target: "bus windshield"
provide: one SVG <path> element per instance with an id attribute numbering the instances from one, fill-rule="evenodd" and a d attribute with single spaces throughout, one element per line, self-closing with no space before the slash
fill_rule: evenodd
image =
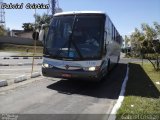
<path id="1" fill-rule="evenodd" d="M 50 26 L 45 45 L 46 51 L 45 49 L 45 54 L 54 58 L 63 59 L 63 58 L 75 60 L 76 59 L 80 60 L 81 59 L 97 59 L 101 57 L 103 42 L 104 16 L 100 15 L 69 15 L 65 16 L 58 16 L 54 17 Z"/>

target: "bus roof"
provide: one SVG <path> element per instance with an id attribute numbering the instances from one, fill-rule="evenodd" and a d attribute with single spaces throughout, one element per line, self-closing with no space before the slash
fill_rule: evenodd
<path id="1" fill-rule="evenodd" d="M 73 15 L 84 14 L 101 14 L 106 15 L 106 13 L 101 11 L 68 11 L 70 12 L 65 12 L 57 13 L 53 16 L 69 15 Z"/>

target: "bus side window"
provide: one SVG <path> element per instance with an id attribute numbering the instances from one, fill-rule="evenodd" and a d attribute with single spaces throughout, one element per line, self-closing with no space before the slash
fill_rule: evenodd
<path id="1" fill-rule="evenodd" d="M 107 47 L 109 42 L 107 38 L 107 31 L 105 31 L 104 36 L 104 53 L 105 55 L 107 51 Z"/>

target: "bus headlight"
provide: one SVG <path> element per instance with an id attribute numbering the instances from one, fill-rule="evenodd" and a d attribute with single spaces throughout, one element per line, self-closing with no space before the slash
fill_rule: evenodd
<path id="1" fill-rule="evenodd" d="M 53 66 L 47 63 L 43 63 L 42 67 L 45 68 L 52 68 Z"/>
<path id="2" fill-rule="evenodd" d="M 96 67 L 88 67 L 82 68 L 86 71 L 95 71 L 99 70 L 99 66 L 94 66 Z"/>
<path id="3" fill-rule="evenodd" d="M 96 67 L 89 67 L 89 69 L 87 70 L 91 71 L 95 71 L 96 69 Z"/>

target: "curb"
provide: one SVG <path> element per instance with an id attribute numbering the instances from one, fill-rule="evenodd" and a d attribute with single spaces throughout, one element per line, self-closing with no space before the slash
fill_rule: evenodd
<path id="1" fill-rule="evenodd" d="M 3 57 L 1 58 L 5 60 L 12 59 L 30 59 L 34 57 L 30 57 L 29 55 L 29 57 L 25 56 L 27 57 L 23 56 L 18 56 L 20 57 L 16 56 L 18 57 L 14 57 L 10 56 L 12 57 Z M 42 57 L 38 57 L 40 56 L 36 57 L 33 58 L 37 59 L 42 59 Z"/>
<path id="2" fill-rule="evenodd" d="M 32 63 L 23 63 L 11 64 L 5 64 L 1 63 L 3 64 L 0 63 L 0 66 L 26 66 L 24 65 L 28 66 L 26 65 L 32 65 Z M 36 63 L 38 64 L 33 64 L 36 65 L 42 65 L 42 63 Z"/>
<path id="3" fill-rule="evenodd" d="M 38 72 L 36 72 L 32 74 L 31 77 L 31 78 L 35 78 L 40 76 L 42 75 Z"/>
<path id="4" fill-rule="evenodd" d="M 0 64 L 0 66 L 9 66 L 9 64 Z"/>
<path id="5" fill-rule="evenodd" d="M 22 75 L 15 78 L 12 79 L 14 80 L 8 80 L 10 81 L 4 80 L 0 80 L 0 89 L 2 87 L 9 86 L 13 84 L 19 83 L 25 81 L 30 80 L 28 79 L 35 78 L 40 76 L 42 75 L 38 72 L 33 73 L 29 78 L 27 75 Z M 12 83 L 12 81 L 13 81 L 13 82 Z"/>
<path id="6" fill-rule="evenodd" d="M 27 80 L 27 76 L 26 75 L 22 75 L 22 76 L 17 77 L 14 79 L 14 83 L 17 83 Z"/>
<path id="7" fill-rule="evenodd" d="M 0 87 L 7 86 L 8 85 L 7 80 L 0 80 Z"/>
<path id="8" fill-rule="evenodd" d="M 116 114 L 119 109 L 120 108 L 122 103 L 124 99 L 124 97 L 126 86 L 128 80 L 129 70 L 129 64 L 127 64 L 127 70 L 125 78 L 122 85 L 118 100 L 117 101 L 112 110 L 108 119 L 109 120 L 115 120 L 116 118 Z"/>
<path id="9" fill-rule="evenodd" d="M 11 57 L 25 57 L 32 58 L 33 56 L 8 56 Z M 36 57 L 43 57 L 41 56 L 34 56 Z"/>

